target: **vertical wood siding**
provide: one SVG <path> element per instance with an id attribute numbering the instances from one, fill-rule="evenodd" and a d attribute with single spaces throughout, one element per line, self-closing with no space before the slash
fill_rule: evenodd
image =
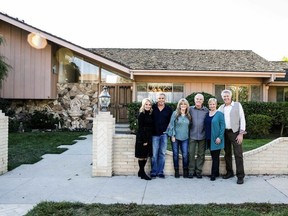
<path id="1" fill-rule="evenodd" d="M 2 89 L 0 91 L 0 95 L 2 98 L 21 99 L 56 99 L 56 83 L 55 74 L 52 73 L 51 56 L 51 46 L 48 44 L 45 49 L 38 50 L 31 47 L 27 41 L 27 37 L 30 32 L 27 32 L 4 22 L 0 20 L 0 32 L 4 37 L 6 41 L 5 45 L 0 46 L 0 53 L 7 58 L 7 63 L 11 65 L 13 69 L 9 71 L 7 79 L 3 83 Z"/>

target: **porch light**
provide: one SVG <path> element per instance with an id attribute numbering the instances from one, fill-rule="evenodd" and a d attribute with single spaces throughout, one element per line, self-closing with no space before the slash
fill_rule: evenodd
<path id="1" fill-rule="evenodd" d="M 42 49 L 46 47 L 47 43 L 46 37 L 45 39 L 41 34 L 37 33 L 33 33 L 33 32 L 29 34 L 27 38 L 28 43 L 34 48 L 38 49 Z"/>
<path id="2" fill-rule="evenodd" d="M 100 110 L 101 111 L 102 111 L 106 112 L 108 107 L 110 103 L 111 96 L 109 94 L 107 90 L 107 87 L 105 86 L 104 85 L 103 90 L 100 94 L 99 96 Z"/>

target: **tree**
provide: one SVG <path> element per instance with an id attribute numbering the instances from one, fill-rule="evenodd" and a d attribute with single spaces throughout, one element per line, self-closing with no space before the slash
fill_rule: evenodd
<path id="1" fill-rule="evenodd" d="M 282 59 L 282 61 L 288 62 L 288 57 L 284 56 Z"/>
<path id="2" fill-rule="evenodd" d="M 0 88 L 2 85 L 2 81 L 7 77 L 8 73 L 8 72 L 12 67 L 8 64 L 6 62 L 6 57 L 1 55 L 0 53 Z M 1 34 L 0 36 L 0 46 L 4 44 L 5 43 L 5 39 Z"/>

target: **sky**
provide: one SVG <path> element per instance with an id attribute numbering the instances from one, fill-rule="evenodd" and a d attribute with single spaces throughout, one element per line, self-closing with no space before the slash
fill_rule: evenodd
<path id="1" fill-rule="evenodd" d="M 284 56 L 288 57 L 288 0 L 159 0 L 56 0 L 44 1 L 34 0 L 0 0 L 0 11 L 10 16 L 23 20 L 28 24 L 85 48 L 130 48 L 197 49 L 242 50 L 251 50 L 270 61 L 280 61 Z"/>

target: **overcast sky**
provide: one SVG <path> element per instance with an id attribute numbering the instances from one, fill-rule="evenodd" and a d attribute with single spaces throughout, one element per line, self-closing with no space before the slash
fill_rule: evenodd
<path id="1" fill-rule="evenodd" d="M 84 0 L 80 1 L 72 0 L 52 0 L 48 1 L 30 0 L 0 0 L 0 11 L 10 16 L 23 20 L 28 24 L 54 35 L 86 48 L 156 48 L 179 49 L 217 49 L 252 50 L 269 61 L 280 61 L 284 56 L 288 57 L 288 0 L 159 0 Z"/>

